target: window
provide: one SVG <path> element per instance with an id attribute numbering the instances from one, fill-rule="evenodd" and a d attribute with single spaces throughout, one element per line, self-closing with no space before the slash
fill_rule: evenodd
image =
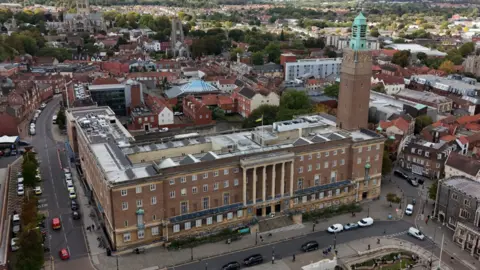
<path id="1" fill-rule="evenodd" d="M 308 197 L 306 196 L 302 196 L 302 203 L 306 203 L 308 201 Z"/>
<path id="2" fill-rule="evenodd" d="M 332 195 L 333 191 L 331 190 L 329 190 L 328 193 L 328 197 L 332 197 Z"/>
<path id="3" fill-rule="evenodd" d="M 344 165 L 345 163 L 345 159 L 341 159 L 340 164 L 340 165 Z"/>
<path id="4" fill-rule="evenodd" d="M 129 242 L 131 239 L 131 234 L 129 233 L 124 233 L 123 236 L 123 241 L 125 242 Z"/>
<path id="5" fill-rule="evenodd" d="M 194 187 L 192 187 L 192 194 L 197 194 L 198 192 L 198 190 L 196 186 Z"/>
<path id="6" fill-rule="evenodd" d="M 138 230 L 137 235 L 138 239 L 143 239 L 144 237 L 144 230 Z"/>
<path id="7" fill-rule="evenodd" d="M 214 190 L 218 190 L 219 188 L 219 183 L 217 182 L 215 183 L 214 184 Z"/>
<path id="8" fill-rule="evenodd" d="M 325 157 L 328 157 L 329 156 L 329 152 L 327 152 L 329 151 L 325 152 Z"/>
<path id="9" fill-rule="evenodd" d="M 344 147 L 342 150 L 342 154 L 345 154 L 345 150 L 346 151 Z"/>
<path id="10" fill-rule="evenodd" d="M 332 163 L 332 167 L 336 167 L 337 165 L 337 160 L 333 160 Z"/>
<path id="11" fill-rule="evenodd" d="M 379 159 L 379 154 L 376 154 L 375 157 L 375 161 L 378 161 Z"/>
<path id="12" fill-rule="evenodd" d="M 151 197 L 151 205 L 155 205 L 157 203 L 157 199 L 156 196 L 152 196 L 154 197 Z"/>
<path id="13" fill-rule="evenodd" d="M 180 210 L 181 214 L 187 214 L 188 212 L 188 202 L 184 201 L 183 200 L 180 204 Z"/>
<path id="14" fill-rule="evenodd" d="M 324 192 L 320 192 L 319 195 L 319 199 L 323 199 L 324 197 Z"/>
<path id="15" fill-rule="evenodd" d="M 298 204 L 299 199 L 298 198 L 294 198 L 294 203 L 295 205 Z"/>
<path id="16" fill-rule="evenodd" d="M 371 151 L 371 146 L 370 144 L 367 148 L 367 151 Z"/>
<path id="17" fill-rule="evenodd" d="M 316 163 L 316 170 L 320 170 L 321 168 L 321 167 L 320 163 Z"/>
<path id="18" fill-rule="evenodd" d="M 142 207 L 143 205 L 143 201 L 140 199 L 139 198 L 136 202 L 136 206 L 138 207 Z"/>
<path id="19" fill-rule="evenodd" d="M 234 168 L 233 171 L 233 173 L 238 173 L 239 172 L 239 168 Z"/>
<path id="20" fill-rule="evenodd" d="M 187 194 L 187 189 L 186 188 L 182 188 L 181 191 L 181 196 L 186 196 Z"/>
<path id="21" fill-rule="evenodd" d="M 153 215 L 152 217 L 152 221 L 155 221 L 156 219 L 156 215 Z"/>
<path id="22" fill-rule="evenodd" d="M 377 144 L 376 146 L 376 150 L 380 150 L 380 144 Z"/>
<path id="23" fill-rule="evenodd" d="M 316 200 L 316 194 L 314 193 L 315 194 L 311 194 L 311 199 L 312 201 Z"/>
<path id="24" fill-rule="evenodd" d="M 224 193 L 223 196 L 223 203 L 224 207 L 225 205 L 229 205 L 230 203 L 230 197 L 229 193 Z"/>
<path id="25" fill-rule="evenodd" d="M 348 187 L 345 187 L 344 190 L 345 193 L 348 193 Z"/>
<path id="26" fill-rule="evenodd" d="M 128 202 L 122 202 L 122 210 L 128 210 Z"/>
<path id="27" fill-rule="evenodd" d="M 239 218 L 243 216 L 243 210 L 238 210 L 237 213 L 237 217 Z"/>
<path id="28" fill-rule="evenodd" d="M 217 215 L 217 223 L 219 223 L 223 221 L 223 215 L 221 214 L 219 215 Z"/>
<path id="29" fill-rule="evenodd" d="M 180 182 L 182 183 L 186 183 L 186 178 L 187 177 L 183 176 L 181 177 L 180 178 Z"/>
<path id="30" fill-rule="evenodd" d="M 186 230 L 190 230 L 191 228 L 191 222 L 186 222 L 184 225 L 184 229 Z"/>
<path id="31" fill-rule="evenodd" d="M 303 173 L 303 166 L 300 166 L 298 170 L 299 173 Z"/>
<path id="32" fill-rule="evenodd" d="M 466 206 L 470 206 L 470 201 L 468 199 L 464 199 L 464 205 Z"/>
<path id="33" fill-rule="evenodd" d="M 170 198 L 175 198 L 175 191 L 170 191 Z"/>
<path id="34" fill-rule="evenodd" d="M 362 160 L 361 158 L 357 158 L 357 164 L 361 164 Z"/>
<path id="35" fill-rule="evenodd" d="M 238 179 L 234 179 L 234 186 L 238 186 L 239 184 L 239 180 Z"/>
<path id="36" fill-rule="evenodd" d="M 214 171 L 214 177 L 217 177 L 219 175 L 219 171 L 217 170 L 218 171 Z"/>
<path id="37" fill-rule="evenodd" d="M 303 158 L 305 157 L 301 156 L 299 157 L 300 161 L 303 161 L 305 159 Z"/>
<path id="38" fill-rule="evenodd" d="M 173 179 L 172 178 L 169 182 L 170 185 L 174 185 L 175 184 L 175 180 Z"/>
<path id="39" fill-rule="evenodd" d="M 127 196 L 127 190 L 121 190 L 121 196 Z"/>
<path id="40" fill-rule="evenodd" d="M 191 176 L 192 180 L 193 181 L 197 181 L 197 175 L 193 175 Z"/>
<path id="41" fill-rule="evenodd" d="M 160 235 L 159 234 L 159 227 L 157 226 L 153 227 L 151 227 L 151 232 L 152 236 Z"/>
<path id="42" fill-rule="evenodd" d="M 362 148 L 361 145 L 358 149 L 358 153 L 362 153 Z"/>
<path id="43" fill-rule="evenodd" d="M 340 189 L 336 189 L 336 196 L 340 195 Z"/>
<path id="44" fill-rule="evenodd" d="M 156 189 L 156 184 L 151 184 L 150 187 L 150 191 L 155 191 Z"/>
<path id="45" fill-rule="evenodd" d="M 440 168 L 440 163 L 436 163 L 436 168 Z"/>
<path id="46" fill-rule="evenodd" d="M 437 159 L 441 160 L 442 158 L 442 154 L 437 154 Z"/>
<path id="47" fill-rule="evenodd" d="M 124 222 L 124 227 L 128 227 L 128 220 L 127 220 L 125 221 Z"/>
<path id="48" fill-rule="evenodd" d="M 142 192 L 142 188 L 143 187 L 139 186 L 137 187 L 136 188 L 136 192 L 137 194 Z"/>
<path id="49" fill-rule="evenodd" d="M 458 200 L 458 195 L 454 193 L 453 192 L 452 196 L 451 196 L 453 200 Z"/>
<path id="50" fill-rule="evenodd" d="M 462 218 L 466 219 L 470 218 L 470 213 L 464 209 L 460 209 L 460 215 L 458 215 Z"/>
<path id="51" fill-rule="evenodd" d="M 324 167 L 325 169 L 329 167 L 329 164 L 327 160 L 325 163 L 324 161 Z"/>
<path id="52" fill-rule="evenodd" d="M 209 209 L 209 197 L 204 197 L 202 200 L 203 208 L 204 210 Z"/>
<path id="53" fill-rule="evenodd" d="M 312 154 L 309 154 L 308 156 L 308 160 L 311 160 L 312 158 Z"/>
<path id="54" fill-rule="evenodd" d="M 208 192 L 208 184 L 204 184 L 203 187 L 203 192 Z"/>
<path id="55" fill-rule="evenodd" d="M 207 225 L 211 225 L 213 222 L 213 217 L 209 217 L 206 219 L 207 223 L 206 221 Z"/>
<path id="56" fill-rule="evenodd" d="M 173 232 L 175 233 L 180 231 L 180 226 L 181 225 L 177 224 L 173 226 Z"/>
<path id="57" fill-rule="evenodd" d="M 196 219 L 196 227 L 198 228 L 202 226 L 202 219 L 198 219 L 197 221 Z"/>
<path id="58" fill-rule="evenodd" d="M 308 172 L 312 171 L 312 165 L 308 165 Z"/>
<path id="59" fill-rule="evenodd" d="M 299 178 L 297 182 L 297 189 L 302 189 L 303 187 L 303 181 L 304 179 L 303 178 Z"/>
<path id="60" fill-rule="evenodd" d="M 228 175 L 229 173 L 229 169 L 224 169 L 224 175 Z"/>
<path id="61" fill-rule="evenodd" d="M 449 217 L 448 223 L 451 225 L 455 226 L 455 220 L 451 217 Z"/>
<path id="62" fill-rule="evenodd" d="M 317 157 L 318 160 L 321 156 L 321 153 L 319 153 L 321 152 L 317 153 L 316 157 Z"/>
<path id="63" fill-rule="evenodd" d="M 370 162 L 370 156 L 368 156 L 366 160 L 367 163 Z"/>
<path id="64" fill-rule="evenodd" d="M 336 171 L 332 171 L 331 174 L 331 178 L 330 183 L 335 183 L 336 181 L 336 175 L 337 175 Z"/>
<path id="65" fill-rule="evenodd" d="M 333 153 L 333 155 L 337 155 L 338 151 L 336 150 L 334 150 Z"/>
<path id="66" fill-rule="evenodd" d="M 204 172 L 203 179 L 209 178 L 208 177 L 208 172 L 206 172 L 205 174 Z"/>

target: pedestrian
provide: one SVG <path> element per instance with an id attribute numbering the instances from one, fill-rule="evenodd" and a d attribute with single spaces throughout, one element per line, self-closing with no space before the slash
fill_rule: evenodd
<path id="1" fill-rule="evenodd" d="M 295 254 L 293 254 L 293 262 L 295 262 L 296 258 Z"/>
<path id="2" fill-rule="evenodd" d="M 88 225 L 86 229 L 90 232 L 91 231 L 91 227 L 89 226 Z"/>
<path id="3" fill-rule="evenodd" d="M 386 229 L 384 229 L 383 234 L 386 235 Z"/>
<path id="4" fill-rule="evenodd" d="M 377 238 L 377 244 L 380 244 L 380 238 Z"/>
<path id="5" fill-rule="evenodd" d="M 96 225 L 92 224 L 92 230 L 95 230 L 95 226 Z"/>
<path id="6" fill-rule="evenodd" d="M 275 257 L 273 255 L 272 258 L 272 264 L 274 264 Z"/>
<path id="7" fill-rule="evenodd" d="M 368 250 L 370 250 L 370 244 L 368 244 Z"/>

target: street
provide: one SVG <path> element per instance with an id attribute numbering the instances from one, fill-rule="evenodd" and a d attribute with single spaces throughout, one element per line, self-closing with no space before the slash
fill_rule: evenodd
<path id="1" fill-rule="evenodd" d="M 52 131 L 52 118 L 59 108 L 59 98 L 54 98 L 47 106 L 40 115 L 36 124 L 38 134 L 32 137 L 31 142 L 39 156 L 41 173 L 43 182 L 42 183 L 43 194 L 40 199 L 39 206 L 40 211 L 46 211 L 47 216 L 46 225 L 48 232 L 48 236 L 46 244 L 50 249 L 53 258 L 55 262 L 56 269 L 86 269 L 90 264 L 83 231 L 80 220 L 72 220 L 71 216 L 70 203 L 63 172 L 63 167 L 70 167 L 64 151 L 64 142 L 59 142 L 55 140 Z M 61 262 L 57 252 L 62 248 L 66 248 L 70 251 L 71 259 L 67 262 Z M 53 230 L 51 227 L 51 219 L 54 217 L 60 217 L 62 226 L 61 230 Z M 78 265 L 79 268 L 74 267 Z"/>

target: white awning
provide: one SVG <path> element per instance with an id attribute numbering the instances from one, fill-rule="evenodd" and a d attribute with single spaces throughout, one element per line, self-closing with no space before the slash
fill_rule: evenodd
<path id="1" fill-rule="evenodd" d="M 9 136 L 3 135 L 5 136 L 0 137 L 0 144 L 3 143 L 12 143 L 10 144 L 16 143 L 19 139 L 19 137 L 17 136 Z"/>

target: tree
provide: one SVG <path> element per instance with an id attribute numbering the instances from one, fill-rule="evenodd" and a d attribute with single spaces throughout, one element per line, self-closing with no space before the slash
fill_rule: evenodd
<path id="1" fill-rule="evenodd" d="M 464 57 L 465 57 L 471 53 L 475 51 L 475 44 L 472 42 L 468 42 L 460 46 L 460 48 L 458 50 L 460 54 Z"/>
<path id="2" fill-rule="evenodd" d="M 37 183 L 36 172 L 37 168 L 38 168 L 36 164 L 34 162 L 28 161 L 29 162 L 24 162 L 22 165 L 22 175 L 24 180 L 24 184 L 27 186 L 31 187 L 35 187 Z"/>
<path id="3" fill-rule="evenodd" d="M 252 111 L 248 118 L 245 119 L 243 125 L 244 128 L 252 128 L 257 126 L 262 125 L 262 123 L 261 119 L 263 119 L 263 124 L 265 125 L 269 125 L 274 123 L 276 119 L 279 108 L 278 106 L 270 105 L 266 105 L 266 104 L 260 106 L 256 109 Z"/>
<path id="4" fill-rule="evenodd" d="M 415 121 L 415 134 L 419 134 L 423 129 L 424 128 L 432 124 L 433 122 L 432 118 L 430 116 L 426 115 L 420 115 L 422 116 L 418 116 Z"/>
<path id="5" fill-rule="evenodd" d="M 300 111 L 305 111 L 305 113 L 310 112 L 312 109 L 312 105 L 310 102 L 308 95 L 303 91 L 290 90 L 286 89 L 288 90 L 284 92 L 283 93 L 280 100 L 280 109 L 284 108 L 286 109 Z"/>
<path id="6" fill-rule="evenodd" d="M 391 62 L 398 65 L 402 67 L 405 67 L 409 65 L 409 63 L 410 51 L 404 50 L 402 51 L 396 52 L 393 56 Z"/>
<path id="7" fill-rule="evenodd" d="M 376 84 L 376 85 L 372 87 L 372 90 L 376 92 L 383 93 L 385 94 L 386 92 L 384 84 L 380 83 Z"/>
<path id="8" fill-rule="evenodd" d="M 422 52 L 420 52 L 416 54 L 417 59 L 423 62 L 427 59 L 427 57 L 426 53 Z"/>
<path id="9" fill-rule="evenodd" d="M 331 50 L 328 46 L 326 49 L 325 47 L 324 55 L 328 57 L 329 58 L 335 58 L 337 57 L 337 53 L 333 50 Z"/>
<path id="10" fill-rule="evenodd" d="M 19 248 L 17 255 L 19 259 L 16 262 L 15 269 L 22 270 L 39 270 L 43 268 L 44 261 L 43 240 L 40 230 L 36 229 L 36 221 L 35 223 L 31 223 L 24 227 L 20 235 L 18 244 Z"/>
<path id="11" fill-rule="evenodd" d="M 432 185 L 428 188 L 428 194 L 430 199 L 435 200 L 436 200 L 437 191 L 438 187 L 438 181 L 434 181 Z"/>
<path id="12" fill-rule="evenodd" d="M 450 74 L 454 72 L 454 65 L 452 61 L 446 60 L 439 66 L 439 70 L 446 72 L 448 74 Z"/>
<path id="13" fill-rule="evenodd" d="M 335 83 L 331 85 L 324 88 L 324 94 L 330 97 L 337 98 L 338 98 L 339 92 L 339 83 Z"/>
<path id="14" fill-rule="evenodd" d="M 390 204 L 391 207 L 392 205 L 392 203 L 399 203 L 401 202 L 401 198 L 399 197 L 394 193 L 389 193 L 386 195 L 386 199 Z"/>
<path id="15" fill-rule="evenodd" d="M 380 35 L 380 34 L 377 28 L 372 28 L 370 31 L 370 36 L 375 37 L 381 36 Z"/>
<path id="16" fill-rule="evenodd" d="M 65 129 L 66 122 L 66 118 L 64 109 L 62 108 L 58 111 L 57 115 L 57 119 L 56 122 L 59 128 L 61 129 Z"/>
<path id="17" fill-rule="evenodd" d="M 283 29 L 282 28 L 279 39 L 281 41 L 285 41 L 285 37 Z"/>
<path id="18" fill-rule="evenodd" d="M 233 40 L 237 42 L 241 41 L 243 40 L 245 35 L 243 31 L 239 29 L 233 29 L 228 32 L 228 37 Z"/>
<path id="19" fill-rule="evenodd" d="M 392 161 L 389 156 L 389 152 L 385 150 L 383 154 L 382 161 L 382 175 L 386 175 L 390 173 L 392 170 L 393 166 Z"/>
<path id="20" fill-rule="evenodd" d="M 274 42 L 270 42 L 265 48 L 264 51 L 268 56 L 268 61 L 270 62 L 279 63 L 280 61 L 281 50 L 279 44 Z"/>
<path id="21" fill-rule="evenodd" d="M 251 59 L 253 65 L 263 65 L 264 63 L 264 53 L 261 51 L 260 51 L 252 54 Z"/>
<path id="22" fill-rule="evenodd" d="M 36 224 L 37 222 L 37 216 L 38 208 L 37 210 L 38 201 L 37 197 L 31 196 L 29 197 L 25 197 L 25 198 L 22 205 L 21 220 L 22 224 L 23 227 L 27 227 L 30 224 Z"/>

